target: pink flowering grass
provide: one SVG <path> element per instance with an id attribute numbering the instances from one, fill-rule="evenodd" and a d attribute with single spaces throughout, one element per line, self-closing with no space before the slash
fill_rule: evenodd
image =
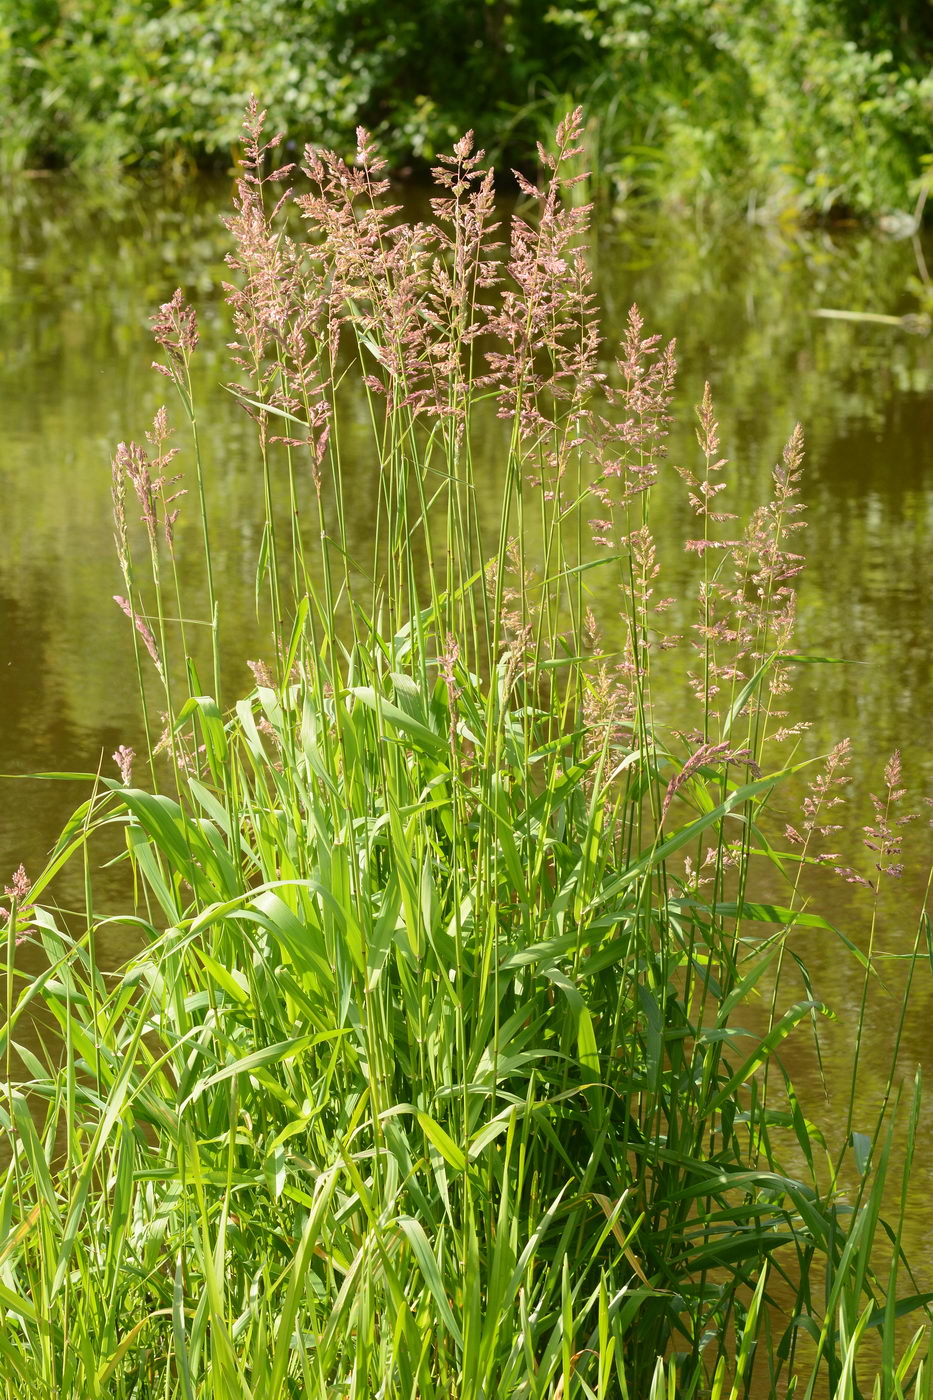
<path id="1" fill-rule="evenodd" d="M 162 409 L 143 444 L 120 444 L 113 460 L 114 535 L 144 712 L 145 749 L 121 744 L 36 882 L 19 879 L 9 945 L 27 914 L 49 965 L 27 976 L 8 955 L 7 1082 L 1 1111 L 11 1167 L 2 1199 L 0 1347 L 16 1396 L 405 1398 L 576 1397 L 929 1394 L 928 1301 L 898 1248 L 920 1107 L 919 1086 L 901 1115 L 903 1190 L 893 1176 L 897 1047 L 879 1113 L 860 1099 L 858 1067 L 885 882 L 900 872 L 905 784 L 895 757 L 865 827 L 864 869 L 844 803 L 848 743 L 815 756 L 791 707 L 797 577 L 802 569 L 799 428 L 773 471 L 771 496 L 746 521 L 736 518 L 709 385 L 700 401 L 695 459 L 667 462 L 676 357 L 632 307 L 617 354 L 603 343 L 585 245 L 591 211 L 577 201 L 582 114 L 567 116 L 508 214 L 471 132 L 438 160 L 431 219 L 406 222 L 364 130 L 353 162 L 313 147 L 283 166 L 252 103 L 229 230 L 231 391 L 253 424 L 264 526 L 255 579 L 267 653 L 247 662 L 255 685 L 232 703 L 219 689 L 225 601 L 216 592 L 211 545 L 233 522 L 209 518 L 191 366 L 200 341 L 195 311 L 178 291 L 153 320 L 159 363 L 191 435 L 181 452 Z M 816 1058 L 831 1014 L 798 953 L 801 929 L 834 942 L 863 988 L 846 1128 L 836 1142 L 789 1075 L 787 1049 Z M 94 865 L 98 834 L 119 830 L 134 879 L 139 953 L 112 975 L 96 967 Z M 693 616 L 665 585 L 654 489 L 666 476 L 681 484 L 693 519 L 684 549 L 695 570 Z M 809 876 L 831 868 L 863 885 L 872 932 L 868 951 L 811 907 Z M 342 455 L 362 422 L 373 467 L 372 540 L 361 558 L 347 525 L 359 481 Z M 199 511 L 208 616 L 187 605 L 176 564 L 178 511 Z M 87 860 L 87 918 L 67 920 L 36 902 L 66 858 Z M 68 1053 L 13 1062 L 16 1026 L 35 1002 L 52 1017 Z M 797 781 L 801 815 L 779 821 L 769 808 L 776 788 Z M 494 486 L 476 465 L 491 422 L 502 456 Z M 207 625 L 212 679 L 202 686 L 190 643 Z M 658 676 L 675 667 L 682 690 L 675 704 Z M 917 938 L 902 980 L 921 976 Z"/>

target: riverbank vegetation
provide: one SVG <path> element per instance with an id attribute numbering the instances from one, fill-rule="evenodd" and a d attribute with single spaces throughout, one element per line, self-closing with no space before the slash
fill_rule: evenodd
<path id="1" fill-rule="evenodd" d="M 120 594 L 146 718 L 141 741 L 120 745 L 37 877 L 18 871 L 8 887 L 2 1127 L 10 1163 L 0 1198 L 0 1356 L 9 1397 L 466 1397 L 925 1396 L 931 1394 L 929 1299 L 899 1246 L 920 1112 L 920 1082 L 902 1090 L 896 1048 L 882 1097 L 867 1114 L 857 1093 L 885 883 L 898 877 L 909 804 L 896 754 L 883 767 L 859 865 L 845 832 L 846 742 L 821 757 L 786 710 L 795 672 L 817 661 L 794 650 L 795 579 L 802 565 L 799 429 L 774 469 L 771 498 L 738 520 L 709 389 L 698 406 L 695 460 L 664 460 L 676 357 L 632 308 L 616 355 L 602 343 L 585 254 L 588 210 L 575 199 L 582 115 L 561 121 L 539 187 L 518 177 L 532 217 L 501 226 L 492 177 L 468 135 L 439 163 L 431 221 L 400 221 L 374 145 L 362 131 L 355 163 L 309 148 L 291 170 L 251 107 L 230 233 L 231 392 L 252 421 L 265 526 L 256 566 L 256 606 L 269 631 L 247 695 L 225 694 L 214 558 L 236 523 L 207 513 L 195 381 L 197 315 L 180 291 L 154 317 L 158 364 L 185 436 L 160 409 L 143 442 L 118 445 L 111 480 Z M 794 1057 L 818 1054 L 826 1007 L 801 955 L 809 936 L 833 940 L 859 981 L 841 1125 L 794 1087 Z M 661 474 L 678 473 L 691 520 L 692 598 L 666 597 L 651 499 Z M 862 948 L 810 906 L 810 878 L 831 872 L 865 894 L 870 933 Z M 350 443 L 368 450 L 377 523 L 368 557 L 349 547 L 354 502 L 341 466 Z M 885 965 L 901 1029 L 912 979 L 929 973 L 924 912 L 910 953 Z M 99 970 L 96 947 L 114 925 L 133 930 L 139 952 L 114 974 Z M 49 895 L 66 862 L 85 868 L 85 910 L 55 909 Z M 126 907 L 101 909 L 94 877 L 104 860 L 126 868 Z M 188 510 L 200 518 L 201 578 L 176 553 L 176 521 Z M 495 479 L 476 473 L 479 440 L 501 444 Z M 24 942 L 45 956 L 37 973 L 16 964 Z M 791 821 L 774 813 L 774 794 L 803 804 Z M 681 678 L 679 702 L 658 678 Z"/>
<path id="2" fill-rule="evenodd" d="M 508 168 L 549 131 L 569 92 L 588 107 L 586 141 L 600 192 L 618 200 L 641 194 L 683 205 L 739 206 L 760 218 L 906 213 L 914 208 L 933 145 L 933 23 L 924 1 L 864 3 L 860 0 L 658 0 L 603 0 L 543 5 L 534 0 L 502 0 L 465 7 L 450 0 L 255 0 L 247 6 L 232 0 L 68 0 L 0 0 L 0 80 L 9 97 L 0 150 L 7 169 L 63 164 L 85 169 L 146 163 L 229 167 L 240 136 L 233 113 L 252 91 L 263 91 L 275 122 L 351 154 L 356 123 L 375 130 L 394 168 L 422 170 L 482 113 L 479 137 Z"/>

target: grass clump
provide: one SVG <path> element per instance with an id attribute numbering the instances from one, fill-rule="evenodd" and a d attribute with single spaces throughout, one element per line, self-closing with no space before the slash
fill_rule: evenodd
<path id="1" fill-rule="evenodd" d="M 19 1397 L 611 1397 L 863 1393 L 929 1395 L 928 1328 L 902 1335 L 899 1320 L 927 1304 L 898 1244 L 919 1109 L 916 1086 L 891 1222 L 892 1125 L 884 1111 L 866 1134 L 850 1119 L 835 1145 L 806 1114 L 781 1053 L 788 1039 L 828 1016 L 794 947 L 800 927 L 837 933 L 806 906 L 805 872 L 819 862 L 845 778 L 845 744 L 811 772 L 799 826 L 778 837 L 766 811 L 774 789 L 814 763 L 793 751 L 801 733 L 781 711 L 791 672 L 802 438 L 795 432 L 774 475 L 774 495 L 744 526 L 729 513 L 711 395 L 700 404 L 697 464 L 679 467 L 694 516 L 699 612 L 682 641 L 665 630 L 677 608 L 661 595 L 650 501 L 662 464 L 675 359 L 632 311 L 616 366 L 604 362 L 584 252 L 587 212 L 566 198 L 582 128 L 578 111 L 560 125 L 542 189 L 518 177 L 538 216 L 502 229 L 490 175 L 467 135 L 439 165 L 431 224 L 402 222 L 365 132 L 355 166 L 308 147 L 295 194 L 252 106 L 231 229 L 234 392 L 254 421 L 265 524 L 255 580 L 270 639 L 250 692 L 228 709 L 221 693 L 223 599 L 217 597 L 211 549 L 224 523 L 208 519 L 191 370 L 198 324 L 180 292 L 154 320 L 162 362 L 192 429 L 193 498 L 202 518 L 208 647 L 200 649 L 174 548 L 179 491 L 167 414 L 160 410 L 145 446 L 121 443 L 114 460 L 115 537 L 146 712 L 166 711 L 164 733 L 146 732 L 151 785 L 134 786 L 132 748 L 117 750 L 119 777 L 99 776 L 39 878 L 9 887 L 3 1126 L 10 1162 L 0 1202 L 0 1347 L 5 1393 Z M 372 553 L 352 550 L 346 444 L 357 435 L 374 461 Z M 116 832 L 125 850 L 136 901 L 118 917 L 95 907 L 94 856 Z M 892 762 L 873 826 L 872 891 L 899 863 L 901 778 Z M 80 920 L 40 903 L 63 863 L 84 860 L 88 903 Z M 691 719 L 666 723 L 654 689 L 671 655 L 688 675 Z M 134 929 L 139 952 L 114 973 L 97 966 L 95 942 L 114 921 Z M 603 643 L 590 589 L 611 580 L 617 641 Z M 37 1055 L 21 1034 L 39 1011 L 55 1025 L 57 1049 Z M 14 953 L 23 937 L 44 949 L 44 968 L 26 976 Z M 473 454 L 492 434 L 502 465 L 491 485 Z M 760 865 L 785 884 L 777 900 L 755 885 Z M 872 960 L 847 944 L 867 988 Z"/>

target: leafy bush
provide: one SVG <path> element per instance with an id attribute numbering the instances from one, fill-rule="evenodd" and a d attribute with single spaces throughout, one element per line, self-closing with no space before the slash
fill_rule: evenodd
<path id="1" fill-rule="evenodd" d="M 49 0 L 0 0 L 0 26 L 13 109 L 13 125 L 5 139 L 7 162 L 38 158 L 93 168 L 102 161 L 122 163 L 187 154 L 198 160 L 228 160 L 241 135 L 235 114 L 253 91 L 265 92 L 270 112 L 296 132 L 313 132 L 320 141 L 348 145 L 359 121 L 387 134 L 390 153 L 399 164 L 429 157 L 462 130 L 470 103 L 492 112 L 518 95 L 522 102 L 551 42 L 554 60 L 563 67 L 568 43 L 546 25 L 538 5 L 521 0 L 469 8 L 444 0 L 411 4 L 393 0 L 258 0 L 247 5 L 228 0 L 186 5 L 168 0 L 74 0 L 70 5 Z"/>
<path id="2" fill-rule="evenodd" d="M 764 0 L 663 1 L 602 0 L 583 14 L 573 5 L 556 12 L 555 18 L 601 48 L 606 70 L 598 75 L 591 105 L 597 113 L 611 107 L 613 130 L 604 174 L 624 190 L 655 167 L 654 184 L 686 204 L 732 200 L 759 209 L 771 202 L 773 213 L 828 213 L 840 207 L 860 213 L 907 206 L 924 159 L 933 153 L 933 29 L 922 15 L 909 30 L 900 15 L 878 6 L 870 29 L 825 0 Z M 904 43 L 911 32 L 918 37 L 913 47 Z"/>
<path id="3" fill-rule="evenodd" d="M 545 7 L 533 0 L 497 0 L 467 7 L 449 0 L 257 0 L 245 6 L 233 0 L 0 0 L 0 62 L 10 100 L 1 153 L 8 168 L 36 160 L 84 167 L 177 159 L 224 164 L 239 138 L 231 116 L 253 91 L 262 91 L 275 121 L 348 151 L 358 122 L 378 132 L 394 165 L 424 169 L 479 112 L 485 135 L 509 161 L 549 125 L 551 111 L 570 93 L 587 98 L 603 186 L 618 195 L 636 190 L 688 202 L 738 202 L 761 210 L 821 214 L 842 207 L 859 213 L 909 207 L 924 158 L 933 154 L 933 29 L 923 9 L 838 3 L 834 0 L 659 0 L 602 0 Z"/>

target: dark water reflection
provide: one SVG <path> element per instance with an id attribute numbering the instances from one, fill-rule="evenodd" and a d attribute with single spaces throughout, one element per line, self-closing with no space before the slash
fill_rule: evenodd
<path id="1" fill-rule="evenodd" d="M 609 338 L 619 335 L 630 303 L 637 299 L 652 330 L 677 337 L 681 369 L 672 459 L 694 459 L 693 413 L 706 377 L 713 383 L 725 453 L 733 463 L 734 505 L 745 512 L 765 498 L 770 470 L 797 419 L 807 429 L 807 570 L 801 590 L 800 640 L 802 647 L 858 663 L 804 673 L 796 705 L 822 748 L 849 733 L 855 746 L 854 804 L 865 804 L 891 749 L 900 746 L 911 790 L 933 795 L 931 636 L 933 600 L 933 341 L 890 326 L 815 319 L 813 308 L 835 307 L 900 315 L 917 310 L 918 247 L 857 232 L 784 234 L 740 225 L 723 229 L 640 219 L 604 230 L 594 255 Z M 0 551 L 0 773 L 97 769 L 123 741 L 141 747 L 129 633 L 110 597 L 120 589 L 109 518 L 109 459 L 117 439 L 142 435 L 167 386 L 149 371 L 148 315 L 180 283 L 199 307 L 202 335 L 197 387 L 202 421 L 209 422 L 208 463 L 213 513 L 232 523 L 218 540 L 217 581 L 238 653 L 227 660 L 231 691 L 249 687 L 243 659 L 258 636 L 252 600 L 262 504 L 247 420 L 218 385 L 227 375 L 221 293 L 226 235 L 220 223 L 227 184 L 160 190 L 123 186 L 78 194 L 48 180 L 9 187 L 0 222 L 0 488 L 4 521 Z M 20 861 L 36 870 L 81 792 L 74 784 L 4 781 L 0 809 L 0 885 Z M 803 945 L 819 992 L 840 1016 L 826 1032 L 828 1059 L 841 1068 L 831 1092 L 842 1095 L 861 992 L 855 968 L 828 935 Z M 918 871 L 888 892 L 878 928 L 879 947 L 894 954 L 911 947 L 930 843 L 925 818 L 912 837 Z M 863 1089 L 867 1116 L 883 1090 L 900 973 L 891 971 L 891 996 L 875 991 Z M 905 1035 L 903 1065 L 933 1067 L 933 982 L 922 971 Z M 822 907 L 859 939 L 865 938 L 866 912 L 848 886 L 827 883 Z M 675 586 L 685 567 L 677 545 L 688 525 L 681 490 L 673 489 L 663 504 L 672 529 L 661 553 Z M 371 496 L 361 467 L 361 487 L 350 506 L 360 538 L 367 537 Z M 191 511 L 180 522 L 179 554 L 197 556 L 197 524 Z M 80 903 L 80 872 L 60 895 Z M 928 1233 L 918 1207 L 913 1232 Z"/>

